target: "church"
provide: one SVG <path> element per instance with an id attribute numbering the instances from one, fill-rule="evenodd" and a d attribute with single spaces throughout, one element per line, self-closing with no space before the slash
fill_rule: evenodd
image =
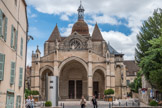
<path id="1" fill-rule="evenodd" d="M 71 33 L 66 37 L 61 37 L 57 24 L 48 39 L 44 44 L 44 55 L 45 56 L 41 57 L 41 53 L 38 47 L 37 47 L 36 51 L 32 53 L 32 62 L 31 85 L 31 90 L 35 90 L 39 91 L 42 100 L 46 100 L 48 90 L 47 86 L 48 84 L 47 80 L 48 76 L 58 76 L 58 86 L 59 100 L 75 100 L 80 99 L 83 95 L 86 99 L 90 100 L 94 94 L 98 99 L 104 99 L 104 90 L 112 88 L 115 92 L 113 96 L 116 98 L 123 98 L 126 94 L 126 71 L 123 58 L 124 54 L 117 52 L 110 44 L 105 41 L 96 22 L 92 35 L 90 35 L 88 26 L 84 19 L 84 13 L 85 9 L 81 3 L 77 11 L 78 11 L 78 19 L 72 28 Z"/>

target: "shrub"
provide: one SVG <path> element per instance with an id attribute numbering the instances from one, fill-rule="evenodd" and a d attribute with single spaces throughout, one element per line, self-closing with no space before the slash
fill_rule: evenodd
<path id="1" fill-rule="evenodd" d="M 39 92 L 35 90 L 31 91 L 27 89 L 25 89 L 25 98 L 27 99 L 28 96 L 33 95 L 39 95 Z"/>
<path id="2" fill-rule="evenodd" d="M 106 95 L 109 95 L 114 94 L 114 90 L 112 89 L 108 89 L 104 91 L 105 96 Z"/>
<path id="3" fill-rule="evenodd" d="M 153 100 L 148 104 L 151 106 L 158 106 L 158 103 L 154 100 Z"/>
<path id="4" fill-rule="evenodd" d="M 35 90 L 34 90 L 30 92 L 32 93 L 30 94 L 35 95 L 39 95 L 39 92 Z"/>
<path id="5" fill-rule="evenodd" d="M 52 106 L 52 102 L 50 101 L 46 101 L 45 106 L 47 107 L 51 107 Z"/>

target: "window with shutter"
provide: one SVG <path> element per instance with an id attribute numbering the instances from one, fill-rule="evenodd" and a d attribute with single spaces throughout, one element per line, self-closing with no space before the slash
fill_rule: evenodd
<path id="1" fill-rule="evenodd" d="M 2 81 L 4 76 L 4 69 L 5 59 L 5 55 L 0 53 L 0 81 Z"/>
<path id="2" fill-rule="evenodd" d="M 16 108 L 21 108 L 21 96 L 17 96 L 16 103 Z"/>
<path id="3" fill-rule="evenodd" d="M 14 28 L 12 24 L 11 29 L 11 45 L 10 45 L 12 49 L 13 47 L 13 43 L 14 39 L 13 41 L 14 37 Z"/>
<path id="4" fill-rule="evenodd" d="M 14 48 L 12 49 L 17 50 L 17 44 L 18 34 L 18 30 L 17 32 L 13 25 L 12 24 L 11 31 L 11 48 Z"/>
<path id="5" fill-rule="evenodd" d="M 15 39 L 14 43 L 15 41 L 14 46 L 15 46 L 14 49 L 17 50 L 17 44 L 18 34 L 18 30 L 17 32 L 15 28 Z"/>
<path id="6" fill-rule="evenodd" d="M 15 62 L 11 62 L 11 70 L 10 79 L 10 83 L 11 85 L 14 84 L 15 72 Z"/>
<path id="7" fill-rule="evenodd" d="M 3 19 L 3 14 L 1 8 L 0 11 L 0 37 L 2 37 L 2 31 Z"/>
<path id="8" fill-rule="evenodd" d="M 20 55 L 23 56 L 23 38 L 21 38 L 21 42 L 20 51 Z"/>
<path id="9" fill-rule="evenodd" d="M 12 93 L 7 93 L 6 99 L 7 97 L 6 102 L 6 108 L 13 108 L 14 106 L 14 94 Z"/>
<path id="10" fill-rule="evenodd" d="M 7 35 L 7 26 L 8 20 L 4 13 L 3 13 L 1 9 L 0 10 L 0 34 L 1 40 L 2 38 L 5 42 L 6 41 Z"/>
<path id="11" fill-rule="evenodd" d="M 23 73 L 23 68 L 20 68 L 19 71 L 20 71 L 19 74 L 19 87 L 22 87 L 22 83 Z"/>

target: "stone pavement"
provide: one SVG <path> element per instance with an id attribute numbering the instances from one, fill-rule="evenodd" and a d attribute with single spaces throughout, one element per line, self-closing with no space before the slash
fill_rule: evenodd
<path id="1" fill-rule="evenodd" d="M 80 105 L 80 101 L 59 101 L 59 107 L 63 102 L 64 104 L 64 108 L 81 108 Z M 121 106 L 126 106 L 124 105 L 126 101 L 127 101 L 127 105 L 129 106 L 133 106 L 132 105 L 132 100 L 118 100 L 118 101 L 115 101 L 113 102 L 114 106 L 118 106 L 119 105 L 119 101 L 120 101 Z M 112 104 L 112 102 L 100 101 L 98 101 L 98 108 L 109 108 L 109 104 Z M 87 101 L 87 103 L 86 108 L 93 108 L 93 106 L 91 102 L 92 101 Z M 145 104 L 140 102 L 140 106 L 145 107 L 149 106 L 147 105 L 145 105 Z M 137 106 L 139 105 L 137 103 L 133 103 L 136 107 Z M 41 107 L 37 107 L 35 108 L 39 108 Z"/>
<path id="2" fill-rule="evenodd" d="M 64 103 L 64 108 L 81 108 L 80 105 L 80 101 L 63 101 L 59 102 L 59 104 Z M 109 103 L 109 102 L 102 101 L 98 101 L 98 108 L 110 108 L 108 107 Z M 89 101 L 87 101 L 87 103 L 86 108 L 93 108 L 93 106 L 91 102 Z"/>

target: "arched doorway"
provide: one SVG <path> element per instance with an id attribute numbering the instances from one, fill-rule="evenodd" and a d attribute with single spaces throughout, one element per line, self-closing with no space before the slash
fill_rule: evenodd
<path id="1" fill-rule="evenodd" d="M 88 96 L 87 93 L 88 88 L 87 87 L 87 72 L 83 64 L 76 60 L 73 60 L 69 61 L 65 64 L 64 65 L 60 71 L 59 82 L 59 95 L 61 99 L 80 99 L 82 95 L 86 97 Z"/>
<path id="2" fill-rule="evenodd" d="M 48 69 L 45 69 L 42 71 L 40 81 L 41 79 L 40 84 L 40 89 L 41 99 L 43 100 L 47 100 L 48 98 L 48 76 L 53 76 L 53 74 L 52 70 L 47 68 Z"/>
<path id="3" fill-rule="evenodd" d="M 100 69 L 98 69 L 94 72 L 93 77 L 93 95 L 97 96 L 96 97 L 96 98 L 101 99 L 102 99 L 104 95 L 105 85 L 105 77 L 104 72 Z"/>

